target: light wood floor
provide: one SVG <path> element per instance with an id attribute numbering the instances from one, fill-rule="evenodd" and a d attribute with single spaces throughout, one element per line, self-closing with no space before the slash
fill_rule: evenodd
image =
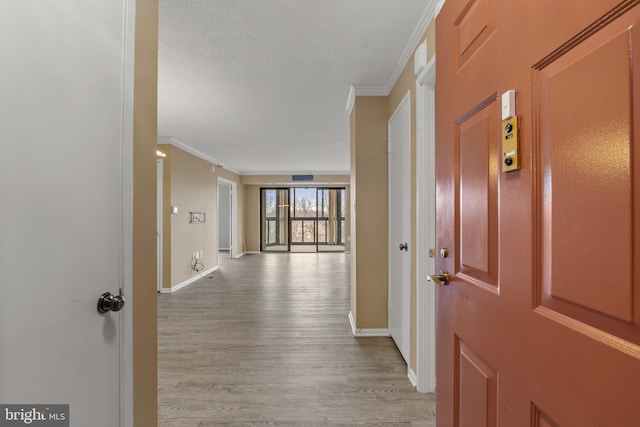
<path id="1" fill-rule="evenodd" d="M 317 254 L 264 254 L 226 260 L 221 269 L 174 294 L 160 294 L 158 307 L 159 421 L 160 426 L 246 426 L 267 425 L 312 426 L 435 426 L 435 395 L 417 393 L 408 380 L 406 366 L 390 337 L 353 338 L 348 320 L 349 300 L 350 254 L 321 253 Z"/>

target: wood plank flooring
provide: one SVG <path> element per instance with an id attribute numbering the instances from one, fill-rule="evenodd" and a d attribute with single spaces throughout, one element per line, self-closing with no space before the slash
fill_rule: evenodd
<path id="1" fill-rule="evenodd" d="M 315 254 L 264 254 L 226 260 L 220 270 L 173 294 L 160 294 L 158 304 L 159 426 L 266 426 L 435 426 L 435 395 L 417 393 L 409 382 L 405 364 L 391 339 L 386 337 L 356 338 L 352 336 L 348 319 L 349 303 L 350 255 L 342 253 Z"/>

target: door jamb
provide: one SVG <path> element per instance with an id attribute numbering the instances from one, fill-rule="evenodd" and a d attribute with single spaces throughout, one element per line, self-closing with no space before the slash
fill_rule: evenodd
<path id="1" fill-rule="evenodd" d="M 134 339 L 133 314 L 135 303 L 133 296 L 133 206 L 134 194 L 133 190 L 134 172 L 133 152 L 134 148 L 134 92 L 135 62 L 135 40 L 136 0 L 123 0 L 124 18 L 122 40 L 123 59 L 122 76 L 122 128 L 121 139 L 122 155 L 121 159 L 122 205 L 121 228 L 122 238 L 120 286 L 127 300 L 128 309 L 121 310 L 119 326 L 120 352 L 120 427 L 133 427 L 134 420 L 133 383 L 133 343 Z"/>
<path id="2" fill-rule="evenodd" d="M 434 392 L 436 387 L 435 350 L 436 317 L 435 308 L 435 287 L 426 281 L 426 275 L 435 273 L 435 258 L 429 257 L 429 249 L 435 249 L 435 106 L 436 61 L 435 54 L 425 68 L 416 78 L 416 198 L 417 202 L 416 221 L 416 319 L 417 331 L 416 336 L 417 390 L 421 392 Z"/>
<path id="3" fill-rule="evenodd" d="M 218 189 L 221 182 L 230 185 L 231 189 L 230 194 L 230 215 L 229 215 L 231 224 L 229 241 L 230 247 L 230 259 L 238 258 L 236 237 L 237 235 L 237 197 L 236 193 L 237 189 L 237 183 L 233 181 L 220 177 L 218 177 Z M 218 201 L 218 210 L 219 208 L 219 199 Z M 219 190 L 218 192 L 218 199 L 219 197 Z M 219 228 L 218 230 L 218 237 L 219 235 Z"/>
<path id="4" fill-rule="evenodd" d="M 157 161 L 157 240 L 158 244 L 157 251 L 157 262 L 158 264 L 157 269 L 158 273 L 157 282 L 157 291 L 162 292 L 163 282 L 163 223 L 164 219 L 163 210 L 163 191 L 164 161 L 160 157 Z"/>

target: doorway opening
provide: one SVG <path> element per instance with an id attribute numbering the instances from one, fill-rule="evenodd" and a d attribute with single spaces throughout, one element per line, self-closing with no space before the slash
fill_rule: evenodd
<path id="1" fill-rule="evenodd" d="M 346 235 L 346 193 L 345 188 L 290 187 L 292 188 L 261 188 L 261 250 L 269 252 L 344 252 Z"/>
<path id="2" fill-rule="evenodd" d="M 235 182 L 218 177 L 217 205 L 218 209 L 218 248 L 219 256 L 218 261 L 220 266 L 225 260 L 238 257 L 237 250 L 238 246 L 236 241 L 237 231 L 237 224 L 236 217 L 237 209 L 236 186 Z"/>

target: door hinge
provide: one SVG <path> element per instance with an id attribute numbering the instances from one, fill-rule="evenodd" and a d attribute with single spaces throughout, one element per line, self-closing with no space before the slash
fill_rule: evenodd
<path id="1" fill-rule="evenodd" d="M 429 258 L 435 258 L 436 256 L 436 250 L 434 249 L 429 249 Z"/>

